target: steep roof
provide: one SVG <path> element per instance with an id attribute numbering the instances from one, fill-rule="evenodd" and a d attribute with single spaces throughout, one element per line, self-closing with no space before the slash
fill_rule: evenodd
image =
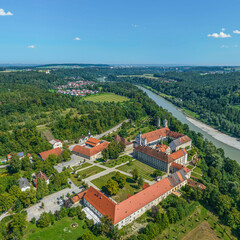
<path id="1" fill-rule="evenodd" d="M 170 156 L 172 155 L 169 155 L 159 150 L 151 148 L 152 147 L 146 146 L 139 146 L 133 150 L 135 151 L 139 151 L 154 158 L 164 162 L 169 163 L 173 162 L 175 160 Z"/>
<path id="2" fill-rule="evenodd" d="M 125 200 L 118 204 L 116 206 L 115 216 L 114 221 L 114 225 L 133 213 L 140 209 L 144 206 L 151 202 L 162 195 L 171 190 L 172 188 L 171 184 L 168 178 L 166 178 L 156 183 Z"/>
<path id="3" fill-rule="evenodd" d="M 171 131 L 169 131 L 168 134 L 169 137 L 175 138 L 179 138 L 185 135 L 177 132 Z"/>
<path id="4" fill-rule="evenodd" d="M 126 138 L 121 137 L 118 135 L 116 135 L 114 141 L 119 142 L 120 142 L 124 143 L 125 146 L 128 145 L 132 144 L 125 139 Z"/>
<path id="5" fill-rule="evenodd" d="M 108 142 L 104 142 L 92 148 L 87 148 L 83 146 L 76 145 L 73 149 L 72 151 L 86 156 L 90 156 L 89 157 L 94 155 L 102 151 L 106 148 L 107 148 L 109 144 Z"/>
<path id="6" fill-rule="evenodd" d="M 183 168 L 184 168 L 184 166 L 180 164 L 173 162 L 172 164 L 171 162 L 171 167 L 172 167 L 179 170 Z"/>
<path id="7" fill-rule="evenodd" d="M 198 187 L 204 190 L 206 189 L 206 186 L 202 184 L 191 179 L 189 179 L 188 178 L 187 183 L 190 187 Z"/>
<path id="8" fill-rule="evenodd" d="M 44 179 L 46 181 L 49 179 L 46 174 L 40 171 L 36 174 L 34 181 L 33 179 L 33 181 L 35 186 L 37 187 L 37 180 L 39 177 L 42 181 Z"/>
<path id="9" fill-rule="evenodd" d="M 28 179 L 21 177 L 23 178 L 18 179 L 19 188 L 21 189 L 25 187 L 30 187 L 31 186 L 28 180 Z"/>
<path id="10" fill-rule="evenodd" d="M 103 215 L 106 216 L 106 215 L 110 217 L 113 221 L 114 220 L 115 210 L 116 203 L 115 203 L 109 198 L 99 191 L 91 186 L 90 187 L 83 198 L 86 200 L 96 209 Z"/>
<path id="11" fill-rule="evenodd" d="M 158 148 L 160 151 L 164 152 L 170 147 L 168 146 L 163 144 L 159 144 L 155 147 Z"/>
<path id="12" fill-rule="evenodd" d="M 185 143 L 192 141 L 189 137 L 185 135 L 185 136 L 179 138 L 174 140 L 173 142 L 175 146 L 179 146 Z"/>
<path id="13" fill-rule="evenodd" d="M 54 155 L 58 156 L 62 154 L 62 150 L 59 148 L 54 148 L 56 149 L 52 149 L 44 152 L 39 153 L 39 154 L 44 161 L 48 158 L 50 154 L 56 154 Z"/>
<path id="14" fill-rule="evenodd" d="M 174 159 L 174 161 L 186 155 L 187 153 L 185 149 L 181 149 L 169 155 Z"/>
<path id="15" fill-rule="evenodd" d="M 164 137 L 163 138 L 167 136 L 167 133 L 171 130 L 167 127 L 159 129 L 158 129 L 154 131 L 147 133 L 143 134 L 142 137 L 142 138 L 146 138 L 146 139 L 148 143 L 156 140 L 160 139 L 160 136 Z"/>
<path id="16" fill-rule="evenodd" d="M 150 186 L 145 188 L 141 191 L 136 194 L 117 204 L 110 199 L 101 192 L 96 189 L 92 187 L 89 188 L 84 196 L 85 201 L 86 200 L 96 209 L 104 216 L 109 216 L 113 221 L 114 225 L 140 209 L 159 197 L 166 193 L 179 184 L 185 180 L 185 175 L 183 178 L 180 173 L 173 173 L 170 177 L 162 179 L 162 180 Z"/>
<path id="17" fill-rule="evenodd" d="M 56 139 L 52 139 L 52 140 L 48 142 L 52 145 L 53 145 L 58 142 L 62 142 L 60 140 Z"/>
<path id="18" fill-rule="evenodd" d="M 86 144 L 90 145 L 94 147 L 102 141 L 97 139 L 90 137 L 92 138 L 89 138 L 86 142 Z"/>

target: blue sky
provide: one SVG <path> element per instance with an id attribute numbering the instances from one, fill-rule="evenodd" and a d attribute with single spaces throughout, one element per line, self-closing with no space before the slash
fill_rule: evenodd
<path id="1" fill-rule="evenodd" d="M 189 0 L 147 0 L 123 0 L 119 1 L 109 0 L 11 0 L 1 0 L 0 5 L 0 63 L 83 63 L 136 64 L 182 64 L 205 65 L 240 65 L 240 17 L 239 12 L 240 0 L 203 0 L 199 1 Z M 73 40 L 77 37 L 81 40 Z"/>

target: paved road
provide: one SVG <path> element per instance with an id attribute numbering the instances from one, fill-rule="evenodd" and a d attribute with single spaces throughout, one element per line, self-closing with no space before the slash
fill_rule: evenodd
<path id="1" fill-rule="evenodd" d="M 57 204 L 57 198 L 59 198 L 64 195 L 64 198 L 67 199 L 67 194 L 73 194 L 72 192 L 78 193 L 82 190 L 81 189 L 72 183 L 71 186 L 71 188 L 67 188 L 53 194 L 47 196 L 43 198 L 40 202 L 26 209 L 27 213 L 27 220 L 29 221 L 34 217 L 38 220 L 41 214 L 41 213 L 46 212 L 52 211 L 53 214 L 56 210 L 60 210 L 61 206 Z M 41 208 L 41 204 L 44 203 L 44 208 Z M 71 181 L 70 178 L 69 181 Z"/>
<path id="2" fill-rule="evenodd" d="M 110 133 L 114 132 L 120 128 L 124 122 L 129 122 L 129 119 L 126 120 L 116 126 L 105 132 L 98 135 L 95 135 L 94 138 L 99 139 L 106 135 L 110 134 Z M 79 144 L 73 144 L 69 146 L 69 149 L 72 151 L 73 148 L 77 145 Z"/>
<path id="3" fill-rule="evenodd" d="M 62 172 L 63 168 L 66 167 L 70 166 L 71 167 L 79 165 L 86 160 L 85 158 L 78 156 L 74 154 L 71 155 L 71 160 L 70 160 L 66 162 L 60 163 L 57 165 L 53 167 L 59 172 Z"/>

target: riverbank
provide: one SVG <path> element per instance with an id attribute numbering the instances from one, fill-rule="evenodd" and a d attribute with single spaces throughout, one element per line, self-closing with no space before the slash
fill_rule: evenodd
<path id="1" fill-rule="evenodd" d="M 186 119 L 199 128 L 206 132 L 214 138 L 230 146 L 239 150 L 240 150 L 240 141 L 236 138 L 230 136 L 221 132 L 198 120 L 191 118 L 187 116 L 186 115 Z"/>
<path id="2" fill-rule="evenodd" d="M 170 101 L 157 93 L 159 92 L 151 91 L 148 87 L 148 89 L 142 86 L 137 86 L 145 92 L 146 92 L 148 96 L 154 100 L 157 104 L 172 113 L 174 117 L 175 117 L 184 124 L 188 125 L 190 130 L 201 133 L 203 136 L 205 138 L 212 142 L 217 148 L 222 148 L 225 152 L 225 156 L 237 161 L 240 165 L 240 150 L 239 146 L 240 142 L 235 138 L 224 133 L 222 133 L 217 130 L 198 120 L 193 119 L 192 116 L 184 114 L 182 109 L 179 108 Z"/>

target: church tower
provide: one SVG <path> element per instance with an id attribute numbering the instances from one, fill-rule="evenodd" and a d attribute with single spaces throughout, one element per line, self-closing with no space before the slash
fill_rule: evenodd
<path id="1" fill-rule="evenodd" d="M 168 127 L 168 121 L 165 119 L 164 118 L 163 125 L 164 127 Z"/>

